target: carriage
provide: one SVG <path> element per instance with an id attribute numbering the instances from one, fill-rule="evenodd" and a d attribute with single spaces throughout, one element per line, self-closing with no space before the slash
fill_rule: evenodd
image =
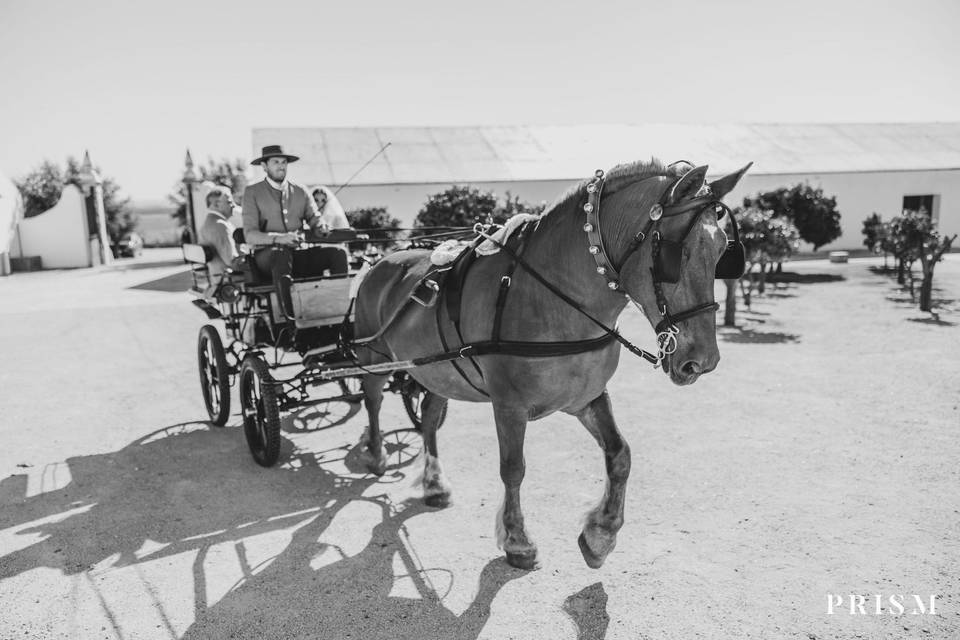
<path id="1" fill-rule="evenodd" d="M 199 244 L 183 244 L 183 255 L 192 272 L 191 301 L 212 321 L 223 321 L 223 335 L 212 322 L 204 325 L 198 333 L 197 356 L 202 395 L 212 425 L 223 426 L 230 416 L 232 389 L 239 395 L 245 437 L 255 462 L 270 467 L 278 461 L 282 413 L 331 402 L 360 402 L 363 396 L 359 380 L 364 371 L 357 362 L 350 345 L 353 334 L 353 297 L 362 275 L 381 254 L 378 250 L 350 256 L 345 247 L 346 242 L 371 239 L 355 231 L 343 228 L 306 239 L 299 250 L 343 254 L 344 269 L 329 270 L 320 276 L 287 280 L 292 307 L 289 315 L 282 310 L 275 287 L 269 276 L 258 272 L 251 255 L 244 255 L 241 268 L 226 268 L 221 274 L 211 271 L 212 249 Z M 424 389 L 402 369 L 389 377 L 384 390 L 399 394 L 414 429 L 421 429 L 420 404 Z"/>

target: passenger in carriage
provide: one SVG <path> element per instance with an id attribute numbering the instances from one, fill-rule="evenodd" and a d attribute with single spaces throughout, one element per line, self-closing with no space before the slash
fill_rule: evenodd
<path id="1" fill-rule="evenodd" d="M 332 191 L 326 186 L 321 185 L 314 188 L 312 192 L 313 197 L 321 216 L 321 220 L 325 223 L 332 229 L 347 229 L 351 226 L 341 204 Z"/>
<path id="2" fill-rule="evenodd" d="M 326 273 L 345 273 L 347 269 L 346 254 L 341 260 L 337 252 L 325 251 L 323 247 L 304 251 L 293 251 L 299 246 L 304 225 L 315 231 L 329 230 L 329 225 L 322 219 L 316 202 L 304 187 L 286 179 L 288 164 L 297 161 L 299 157 L 285 153 L 280 145 L 263 146 L 261 156 L 252 161 L 251 165 L 261 165 L 266 174 L 264 180 L 245 187 L 242 210 L 245 242 L 254 246 L 254 260 L 261 273 L 270 275 L 285 311 L 290 316 L 291 308 L 289 293 L 283 285 L 285 276 L 304 277 L 318 276 Z"/>
<path id="3" fill-rule="evenodd" d="M 213 248 L 216 253 L 207 265 L 211 276 L 222 274 L 227 266 L 234 266 L 234 262 L 239 256 L 233 235 L 235 228 L 234 224 L 230 221 L 230 217 L 236 205 L 230 189 L 222 186 L 215 186 L 206 196 L 207 215 L 198 232 L 199 243 Z"/>

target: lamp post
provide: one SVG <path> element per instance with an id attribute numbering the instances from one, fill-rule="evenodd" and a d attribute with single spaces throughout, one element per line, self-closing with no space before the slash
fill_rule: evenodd
<path id="1" fill-rule="evenodd" d="M 193 198 L 193 185 L 201 180 L 201 176 L 194 165 L 189 149 L 186 151 L 185 164 L 185 169 L 182 179 L 186 189 L 186 219 L 185 221 L 186 229 L 181 239 L 182 243 L 187 242 L 193 242 L 197 236 Z"/>
<path id="2" fill-rule="evenodd" d="M 103 181 L 97 170 L 93 167 L 88 150 L 85 150 L 84 158 L 80 168 L 79 178 L 88 211 L 88 220 L 95 225 L 95 232 L 99 240 L 99 256 L 101 264 L 111 264 L 113 257 L 111 246 L 111 241 L 106 228 L 106 217 L 103 199 Z"/>

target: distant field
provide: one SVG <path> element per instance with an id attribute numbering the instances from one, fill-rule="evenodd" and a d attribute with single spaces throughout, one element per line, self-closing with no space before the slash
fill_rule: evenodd
<path id="1" fill-rule="evenodd" d="M 139 212 L 136 226 L 136 230 L 144 239 L 145 246 L 167 246 L 179 244 L 179 233 L 177 223 L 167 212 L 157 213 L 145 213 Z"/>

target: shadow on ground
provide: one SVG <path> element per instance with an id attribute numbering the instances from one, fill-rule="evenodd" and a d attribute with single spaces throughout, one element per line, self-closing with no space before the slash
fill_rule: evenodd
<path id="1" fill-rule="evenodd" d="M 917 318 L 908 318 L 907 321 L 917 323 L 938 326 L 956 326 L 956 322 L 941 319 L 938 314 L 931 314 L 930 316 Z"/>
<path id="2" fill-rule="evenodd" d="M 395 503 L 386 494 L 370 496 L 366 492 L 378 483 L 398 482 L 414 471 L 413 456 L 403 454 L 408 447 L 420 448 L 419 438 L 387 437 L 391 463 L 383 480 L 365 473 L 360 445 L 321 452 L 294 451 L 282 466 L 264 470 L 251 461 L 239 428 L 216 429 L 201 423 L 186 423 L 164 428 L 113 453 L 69 458 L 70 481 L 62 488 L 26 498 L 27 476 L 16 474 L 0 481 L 0 529 L 16 529 L 14 535 L 34 535 L 42 538 L 1 557 L 0 581 L 39 568 L 51 568 L 69 575 L 83 575 L 96 566 L 97 572 L 185 554 L 194 554 L 192 584 L 182 585 L 194 593 L 194 622 L 183 638 L 243 637 L 324 638 L 343 637 L 344 630 L 359 638 L 477 638 L 489 617 L 491 603 L 505 583 L 527 574 L 495 558 L 480 573 L 474 600 L 460 616 L 446 608 L 430 576 L 454 574 L 446 567 L 423 568 L 404 529 L 408 520 L 432 511 L 419 500 Z M 377 506 L 382 514 L 362 551 L 349 557 L 321 540 L 323 533 L 346 505 L 358 500 Z M 207 602 L 205 559 L 214 545 L 233 549 L 243 577 L 216 603 Z M 249 538 L 282 529 L 293 533 L 288 546 L 259 566 L 250 566 L 245 545 Z M 593 592 L 576 597 L 580 628 L 597 628 L 602 615 L 595 611 L 599 596 Z M 419 597 L 394 596 L 394 556 L 398 556 Z M 119 619 L 116 610 L 110 615 L 115 632 L 136 627 L 137 620 Z M 329 470 L 333 460 L 343 462 L 351 473 L 341 476 Z M 316 569 L 313 561 L 324 553 L 329 561 Z M 159 598 L 155 604 L 166 621 Z M 177 635 L 168 623 L 167 634 Z"/>
<path id="3" fill-rule="evenodd" d="M 788 283 L 807 284 L 837 282 L 846 280 L 845 276 L 837 274 L 811 273 L 783 272 L 767 275 L 767 283 Z"/>
<path id="4" fill-rule="evenodd" d="M 180 272 L 132 286 L 127 288 L 131 290 L 141 290 L 165 292 L 183 293 L 191 288 L 193 284 L 192 273 L 188 270 Z"/>
<path id="5" fill-rule="evenodd" d="M 800 335 L 781 332 L 765 332 L 743 327 L 724 327 L 718 333 L 719 337 L 727 342 L 740 343 L 768 344 L 787 343 L 795 343 L 800 341 Z"/>

